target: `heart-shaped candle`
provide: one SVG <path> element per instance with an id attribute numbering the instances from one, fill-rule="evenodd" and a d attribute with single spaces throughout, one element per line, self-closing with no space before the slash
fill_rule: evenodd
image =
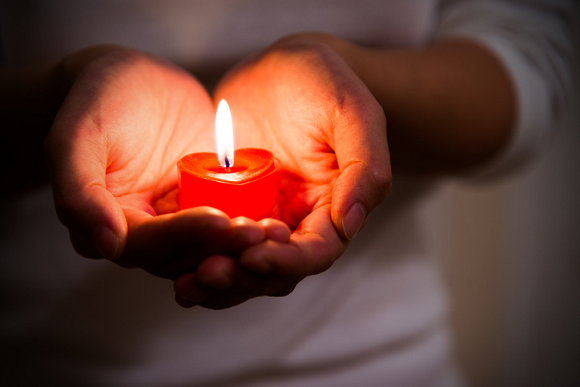
<path id="1" fill-rule="evenodd" d="M 251 148 L 240 149 L 233 152 L 233 142 L 232 135 L 220 136 L 220 123 L 229 125 L 231 134 L 231 117 L 226 103 L 227 112 L 225 120 L 219 118 L 222 103 L 219 104 L 216 122 L 216 130 L 218 141 L 218 156 L 214 153 L 195 153 L 184 156 L 178 163 L 178 180 L 180 203 L 181 209 L 202 206 L 210 206 L 223 211 L 231 218 L 243 216 L 256 220 L 274 216 L 278 209 L 278 179 L 280 163 L 271 152 L 263 149 Z"/>

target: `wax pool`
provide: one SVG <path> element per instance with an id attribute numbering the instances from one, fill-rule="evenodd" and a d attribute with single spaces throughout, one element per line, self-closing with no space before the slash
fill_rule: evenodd
<path id="1" fill-rule="evenodd" d="M 231 218 L 242 216 L 255 220 L 274 216 L 278 209 L 278 186 L 280 162 L 268 150 L 253 148 L 243 148 L 235 151 L 235 165 L 227 170 L 221 166 L 215 153 L 195 153 L 184 156 L 178 163 L 178 180 L 180 204 L 181 209 L 203 206 L 210 206 L 223 211 Z"/>

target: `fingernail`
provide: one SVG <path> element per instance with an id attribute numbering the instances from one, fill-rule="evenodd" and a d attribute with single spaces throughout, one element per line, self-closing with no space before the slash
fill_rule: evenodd
<path id="1" fill-rule="evenodd" d="M 362 226 L 366 217 L 363 205 L 357 202 L 350 208 L 342 220 L 342 225 L 344 233 L 348 240 L 352 240 L 356 235 Z"/>
<path id="2" fill-rule="evenodd" d="M 119 241 L 116 235 L 108 228 L 102 225 L 99 225 L 93 236 L 93 242 L 98 251 L 102 254 L 105 259 L 112 260 L 116 258 Z"/>

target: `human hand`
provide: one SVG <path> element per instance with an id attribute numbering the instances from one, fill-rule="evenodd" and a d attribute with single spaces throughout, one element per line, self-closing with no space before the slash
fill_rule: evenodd
<path id="1" fill-rule="evenodd" d="M 124 266 L 141 267 L 158 276 L 175 279 L 178 275 L 194 269 L 208 254 L 234 254 L 255 243 L 263 241 L 267 234 L 256 222 L 243 218 L 232 221 L 220 211 L 202 207 L 179 212 L 175 188 L 177 184 L 176 161 L 186 153 L 212 150 L 214 145 L 214 108 L 210 97 L 201 85 L 186 72 L 163 60 L 134 51 L 116 47 L 97 47 L 71 55 L 62 62 L 63 71 L 70 75 L 72 87 L 56 118 L 45 143 L 48 164 L 58 216 L 69 229 L 73 247 L 83 256 L 93 258 L 106 257 Z"/>
<path id="2" fill-rule="evenodd" d="M 233 69 L 219 84 L 214 95 L 215 100 L 226 99 L 231 106 L 237 147 L 262 147 L 270 150 L 282 161 L 281 180 L 280 218 L 294 230 L 286 243 L 283 236 L 250 247 L 236 260 L 224 255 L 217 255 L 202 261 L 196 272 L 183 275 L 175 283 L 176 300 L 183 306 L 199 305 L 210 308 L 219 309 L 235 305 L 255 296 L 288 294 L 304 277 L 327 270 L 342 253 L 363 224 L 366 217 L 387 195 L 392 180 L 386 134 L 386 123 L 382 109 L 369 91 L 337 53 L 321 41 L 298 36 L 285 39 Z"/>

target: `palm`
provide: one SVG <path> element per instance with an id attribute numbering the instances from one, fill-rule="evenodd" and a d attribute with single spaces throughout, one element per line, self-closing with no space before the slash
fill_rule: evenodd
<path id="1" fill-rule="evenodd" d="M 107 83 L 94 114 L 99 117 L 101 126 L 108 128 L 109 138 L 106 175 L 107 189 L 120 200 L 124 209 L 132 208 L 151 212 L 151 205 L 176 185 L 176 162 L 180 157 L 189 152 L 212 149 L 212 138 L 213 106 L 209 97 L 203 88 L 188 75 L 168 65 L 162 66 L 157 63 L 145 63 L 140 66 L 133 66 L 126 71 L 131 71 L 130 76 L 121 72 Z"/>
<path id="2" fill-rule="evenodd" d="M 226 99 L 231 107 L 237 147 L 263 147 L 270 150 L 282 161 L 281 196 L 281 219 L 294 229 L 289 243 L 282 244 L 269 241 L 252 247 L 243 252 L 238 260 L 227 260 L 222 257 L 210 258 L 201 264 L 195 278 L 188 275 L 182 277 L 175 283 L 178 297 L 199 288 L 197 282 L 213 286 L 211 280 L 227 272 L 233 284 L 230 288 L 211 291 L 201 305 L 213 308 L 221 308 L 235 305 L 255 296 L 287 294 L 303 277 L 327 270 L 348 246 L 347 225 L 359 222 L 343 222 L 349 209 L 364 207 L 368 211 L 382 201 L 388 191 L 390 179 L 390 169 L 386 139 L 384 115 L 381 108 L 363 83 L 341 59 L 324 45 L 304 45 L 291 39 L 274 45 L 259 56 L 249 59 L 231 71 L 219 84 L 215 94 L 215 100 Z M 360 224 L 350 236 L 355 234 Z"/>
<path id="3" fill-rule="evenodd" d="M 187 152 L 213 149 L 213 104 L 204 88 L 185 72 L 164 61 L 135 53 L 122 53 L 94 61 L 81 72 L 63 106 L 47 140 L 47 150 L 53 181 L 57 210 L 61 218 L 71 231 L 71 240 L 79 253 L 88 257 L 101 257 L 103 252 L 95 249 L 91 239 L 94 232 L 79 221 L 79 214 L 86 215 L 85 221 L 103 223 L 121 235 L 124 253 L 116 262 L 126 266 L 139 266 L 159 276 L 173 278 L 185 271 L 194 269 L 207 255 L 241 250 L 250 244 L 262 241 L 265 233 L 254 224 L 230 222 L 225 214 L 206 208 L 201 208 L 178 212 L 176 196 L 171 194 L 177 185 L 176 161 Z"/>
<path id="4" fill-rule="evenodd" d="M 337 111 L 339 100 L 321 79 L 321 74 L 313 71 L 307 72 L 300 61 L 279 61 L 277 55 L 262 57 L 253 60 L 236 69 L 226 77 L 216 92 L 216 99 L 225 98 L 231 106 L 236 136 L 236 147 L 263 147 L 272 151 L 282 162 L 281 195 L 281 219 L 292 228 L 296 228 L 302 219 L 308 215 L 312 210 L 330 202 L 333 184 L 340 173 L 339 165 L 334 150 L 334 129 L 333 114 Z"/>

